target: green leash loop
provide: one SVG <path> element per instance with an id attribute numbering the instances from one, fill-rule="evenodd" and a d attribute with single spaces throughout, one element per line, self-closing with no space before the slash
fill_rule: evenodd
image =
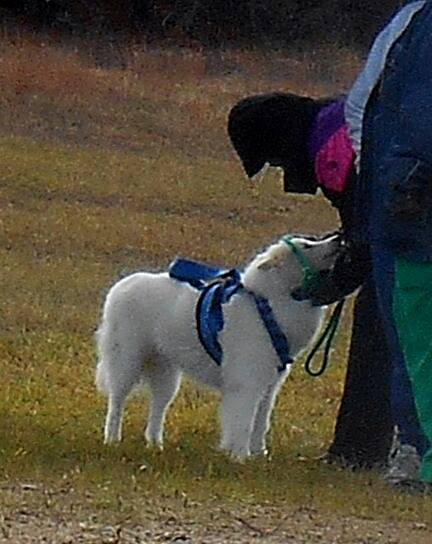
<path id="1" fill-rule="evenodd" d="M 329 363 L 329 356 L 332 342 L 339 324 L 345 300 L 346 299 L 342 299 L 337 304 L 324 331 L 305 361 L 305 369 L 308 374 L 313 377 L 320 377 L 326 370 Z M 316 369 L 312 369 L 312 360 L 319 349 L 327 338 L 322 363 L 320 367 Z"/>

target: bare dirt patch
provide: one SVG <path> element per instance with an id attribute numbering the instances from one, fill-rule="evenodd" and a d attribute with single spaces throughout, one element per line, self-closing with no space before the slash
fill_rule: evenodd
<path id="1" fill-rule="evenodd" d="M 3 506 L 0 517 L 0 542 L 30 544 L 41 542 L 58 543 L 79 543 L 94 542 L 110 544 L 155 543 L 215 544 L 220 543 L 242 544 L 263 542 L 274 544 L 429 544 L 432 540 L 432 526 L 426 523 L 414 522 L 391 522 L 356 516 L 340 517 L 303 506 L 290 509 L 282 506 L 230 504 L 216 499 L 204 502 L 189 502 L 183 497 L 158 498 L 154 501 L 146 498 L 133 505 L 118 504 L 120 512 L 96 508 L 92 495 L 78 496 L 75 491 L 67 488 L 47 488 L 42 484 L 16 484 L 2 485 L 3 502 L 10 504 Z"/>

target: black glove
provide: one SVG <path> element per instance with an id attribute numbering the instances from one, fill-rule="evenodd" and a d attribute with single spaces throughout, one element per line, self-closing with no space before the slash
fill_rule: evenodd
<path id="1" fill-rule="evenodd" d="M 370 265 L 369 253 L 366 246 L 351 243 L 347 243 L 331 269 L 319 272 L 316 280 L 306 287 L 300 286 L 292 292 L 293 299 L 300 301 L 305 300 L 310 300 L 314 306 L 328 305 L 342 299 L 357 289 L 363 282 Z"/>

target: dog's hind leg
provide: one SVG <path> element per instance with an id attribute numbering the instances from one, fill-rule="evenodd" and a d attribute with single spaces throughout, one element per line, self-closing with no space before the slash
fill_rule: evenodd
<path id="1" fill-rule="evenodd" d="M 240 461 L 250 455 L 250 442 L 253 426 L 258 405 L 259 393 L 258 391 L 243 388 L 239 389 L 232 389 L 224 391 L 222 395 L 222 401 L 220 414 L 221 418 L 222 435 L 220 449 L 231 453 L 233 457 Z"/>
<path id="2" fill-rule="evenodd" d="M 251 438 L 250 449 L 252 455 L 267 455 L 266 442 L 266 436 L 270 426 L 271 420 L 271 416 L 277 394 L 283 381 L 279 379 L 267 388 L 264 393 L 259 402 L 256 414 Z"/>
<path id="3" fill-rule="evenodd" d="M 165 361 L 161 361 L 159 365 L 153 365 L 150 372 L 146 373 L 146 380 L 150 387 L 151 393 L 151 402 L 148 422 L 145 433 L 145 437 L 149 446 L 155 446 L 161 449 L 163 442 L 163 434 L 164 426 L 167 410 L 177 394 L 181 380 L 181 372 L 173 366 Z"/>
<path id="4" fill-rule="evenodd" d="M 114 394 L 110 394 L 108 401 L 108 410 L 106 418 L 104 436 L 104 440 L 105 444 L 110 444 L 121 440 L 121 432 L 124 403 L 127 396 L 126 392 L 121 393 L 117 392 Z"/>
<path id="5" fill-rule="evenodd" d="M 121 440 L 121 431 L 124 406 L 127 397 L 135 385 L 139 385 L 142 374 L 142 354 L 136 345 L 132 347 L 126 342 L 119 344 L 114 337 L 108 338 L 100 347 L 100 359 L 97 368 L 96 379 L 99 389 L 103 391 L 108 397 L 108 409 L 106 418 L 104 435 L 105 439 L 105 443 L 113 443 Z"/>
<path id="6" fill-rule="evenodd" d="M 139 383 L 138 372 L 117 375 L 115 378 L 110 381 L 108 392 L 108 409 L 105 426 L 105 443 L 109 444 L 110 443 L 121 441 L 121 431 L 123 414 L 125 402 L 133 387 Z"/>

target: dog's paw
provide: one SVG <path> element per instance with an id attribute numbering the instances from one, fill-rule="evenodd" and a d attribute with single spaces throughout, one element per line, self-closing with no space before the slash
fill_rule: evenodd
<path id="1" fill-rule="evenodd" d="M 244 465 L 249 461 L 253 459 L 253 458 L 250 452 L 245 452 L 231 451 L 226 453 L 229 455 L 229 459 L 236 464 L 240 465 Z"/>
<path id="2" fill-rule="evenodd" d="M 258 449 L 251 448 L 251 456 L 256 458 L 257 457 L 261 457 L 265 458 L 269 457 L 270 454 L 268 449 L 264 447 L 265 448 L 256 448 Z"/>
<path id="3" fill-rule="evenodd" d="M 229 455 L 230 459 L 236 463 L 243 464 L 248 460 L 251 456 L 249 449 L 239 448 L 240 449 L 234 448 L 229 450 L 225 451 Z"/>
<path id="4" fill-rule="evenodd" d="M 162 452 L 164 448 L 163 445 L 163 443 L 159 441 L 150 440 L 146 439 L 146 448 L 154 452 Z"/>
<path id="5" fill-rule="evenodd" d="M 215 450 L 216 452 L 225 454 L 228 453 L 229 448 L 228 447 L 228 446 L 222 443 L 219 443 L 215 448 Z"/>
<path id="6" fill-rule="evenodd" d="M 121 436 L 111 436 L 109 435 L 104 437 L 104 444 L 108 446 L 112 446 L 120 443 L 121 441 Z"/>
<path id="7" fill-rule="evenodd" d="M 232 449 L 228 446 L 223 444 L 219 444 L 216 448 L 216 451 L 226 456 L 232 461 L 236 462 L 237 463 L 244 463 L 245 461 L 249 456 L 249 452 L 246 453 L 242 452 L 237 452 Z"/>

